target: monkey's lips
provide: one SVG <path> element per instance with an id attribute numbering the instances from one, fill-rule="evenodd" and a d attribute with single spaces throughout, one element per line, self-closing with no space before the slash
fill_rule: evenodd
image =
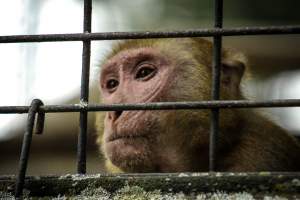
<path id="1" fill-rule="evenodd" d="M 112 136 L 111 134 L 109 138 L 108 136 L 107 142 L 112 142 L 118 140 L 129 140 L 142 139 L 146 139 L 148 138 L 144 135 L 122 135 L 112 134 Z"/>
<path id="2" fill-rule="evenodd" d="M 140 140 L 147 140 L 151 137 L 152 133 L 150 130 L 154 130 L 154 126 L 152 123 L 156 121 L 150 117 L 149 116 L 149 112 L 141 111 L 132 111 L 128 112 L 123 112 L 122 114 L 117 121 L 112 123 L 108 123 L 108 126 L 106 130 L 107 132 L 103 135 L 106 135 L 106 142 L 111 142 L 119 140 L 129 141 Z"/>
<path id="3" fill-rule="evenodd" d="M 104 147 L 106 156 L 112 163 L 112 164 L 125 171 L 130 172 L 143 172 L 149 168 L 151 156 L 152 151 L 150 147 L 149 141 L 146 136 L 138 135 L 124 135 L 120 136 L 116 136 L 112 137 L 104 143 Z"/>

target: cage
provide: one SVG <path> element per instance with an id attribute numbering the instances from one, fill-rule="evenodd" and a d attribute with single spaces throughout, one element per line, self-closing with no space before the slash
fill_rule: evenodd
<path id="1" fill-rule="evenodd" d="M 262 107 L 300 107 L 300 99 L 287 99 L 260 101 L 244 100 L 237 100 L 227 101 L 219 100 L 222 37 L 229 36 L 256 35 L 269 35 L 300 34 L 300 26 L 267 26 L 253 27 L 223 28 L 223 0 L 214 0 L 215 14 L 214 18 L 215 22 L 214 28 L 177 31 L 124 32 L 92 33 L 91 27 L 92 0 L 84 0 L 84 28 L 83 33 L 63 34 L 16 35 L 0 36 L 0 43 L 44 42 L 59 41 L 83 41 L 82 60 L 81 91 L 80 103 L 76 104 L 64 105 L 44 105 L 41 99 L 33 99 L 31 106 L 0 106 L 0 114 L 28 113 L 28 117 L 19 164 L 19 170 L 17 176 L 0 176 L 0 198 L 12 198 L 12 193 L 16 198 L 27 197 L 66 197 L 82 198 L 82 196 L 93 196 L 106 198 L 130 195 L 132 199 L 140 197 L 147 199 L 155 197 L 167 197 L 165 195 L 186 195 L 192 198 L 213 197 L 218 194 L 221 199 L 226 197 L 221 195 L 237 195 L 241 193 L 247 197 L 247 193 L 252 194 L 257 197 L 268 195 L 274 196 L 278 195 L 288 198 L 299 198 L 300 184 L 300 173 L 271 173 L 267 172 L 253 173 L 223 173 L 215 172 L 216 152 L 218 136 L 219 109 L 253 108 Z M 171 38 L 193 37 L 213 37 L 213 79 L 211 101 L 187 102 L 176 102 L 125 104 L 106 105 L 89 103 L 89 81 L 91 46 L 91 40 L 113 40 L 155 38 Z M 89 112 L 104 111 L 143 110 L 163 110 L 185 109 L 211 109 L 211 123 L 209 164 L 210 172 L 204 173 L 128 174 L 120 174 L 114 175 L 108 174 L 86 175 L 86 157 L 87 121 Z M 44 125 L 44 118 L 47 113 L 61 113 L 64 112 L 80 112 L 80 129 L 78 137 L 78 153 L 77 170 L 78 174 L 74 175 L 33 177 L 26 177 L 26 171 L 34 129 L 37 134 L 42 134 Z"/>

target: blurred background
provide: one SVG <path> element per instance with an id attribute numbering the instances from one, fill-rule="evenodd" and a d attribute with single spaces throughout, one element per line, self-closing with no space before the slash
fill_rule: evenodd
<path id="1" fill-rule="evenodd" d="M 79 102 L 82 42 L 49 42 L 40 43 L 0 44 L 0 106 L 29 105 L 33 98 L 41 98 L 45 104 L 67 104 Z M 163 30 L 180 30 L 213 27 L 213 1 L 207 0 L 133 0 L 129 1 L 117 0 L 93 0 L 92 32 L 126 31 Z M 252 79 L 247 81 L 244 88 L 246 96 L 251 99 L 261 100 L 287 98 L 300 98 L 300 35 L 281 35 L 279 36 L 258 36 L 224 37 L 224 46 L 236 49 L 246 54 L 249 58 L 251 69 L 254 73 Z M 0 35 L 64 33 L 78 33 L 83 31 L 83 0 L 11 0 L 9 1 L 0 1 Z M 56 113 L 46 115 L 45 131 L 43 135 L 34 135 L 28 168 L 28 174 L 33 175 L 76 173 L 76 153 L 79 113 Z M 257 0 L 246 1 L 232 0 L 225 0 L 224 5 L 224 27 L 283 25 L 300 25 L 299 0 L 267 0 L 263 1 Z M 22 137 L 25 127 L 27 114 L 1 114 L 0 119 L 0 175 L 16 173 L 21 146 Z M 265 109 L 274 120 L 293 134 L 300 135 L 300 108 L 278 108 L 274 109 Z M 111 42 L 105 41 L 93 41 L 92 46 L 90 95 L 90 102 L 97 102 L 97 73 L 102 56 L 110 48 Z M 90 113 L 89 118 L 89 134 L 87 164 L 87 173 L 103 172 L 102 160 L 95 143 L 95 135 L 93 127 L 94 113 Z"/>

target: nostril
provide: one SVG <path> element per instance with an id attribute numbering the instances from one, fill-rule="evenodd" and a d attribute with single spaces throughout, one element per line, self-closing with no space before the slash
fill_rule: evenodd
<path id="1" fill-rule="evenodd" d="M 108 119 L 111 120 L 115 121 L 116 120 L 120 117 L 123 111 L 111 111 L 113 112 L 109 112 L 108 115 Z"/>
<path id="2" fill-rule="evenodd" d="M 119 118 L 121 115 L 123 111 L 116 111 L 114 112 L 115 118 L 115 120 Z"/>

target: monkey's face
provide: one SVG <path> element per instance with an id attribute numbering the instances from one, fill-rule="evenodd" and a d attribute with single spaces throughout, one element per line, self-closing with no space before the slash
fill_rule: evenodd
<path id="1" fill-rule="evenodd" d="M 107 61 L 102 68 L 100 78 L 100 84 L 103 102 L 108 104 L 121 103 L 141 103 L 167 101 L 170 88 L 170 84 L 174 81 L 174 76 L 173 68 L 170 62 L 153 49 L 149 48 L 142 48 L 138 49 L 133 49 L 120 52 Z M 112 111 L 107 113 L 104 121 L 103 150 L 107 157 L 117 166 L 126 171 L 153 171 L 156 167 L 156 162 L 157 158 L 156 151 L 161 144 L 158 135 L 162 129 L 161 125 L 163 120 L 162 112 L 158 111 Z"/>

